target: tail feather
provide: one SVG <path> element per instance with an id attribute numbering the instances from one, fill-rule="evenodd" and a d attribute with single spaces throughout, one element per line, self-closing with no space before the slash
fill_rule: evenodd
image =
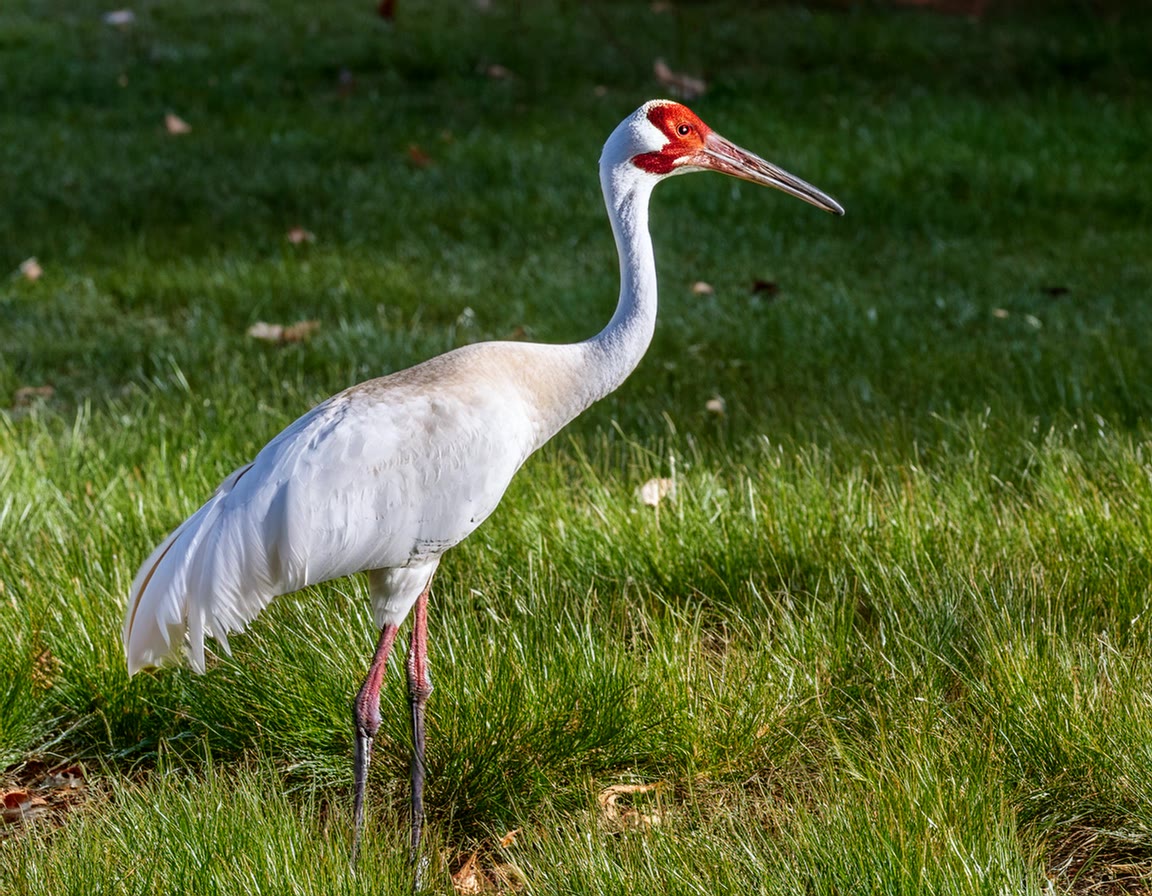
<path id="1" fill-rule="evenodd" d="M 230 475 L 212 497 L 162 542 L 142 565 L 133 582 L 122 634 L 129 674 L 181 657 L 188 635 L 188 659 L 198 673 L 205 670 L 204 640 L 207 635 L 220 639 L 227 650 L 226 631 L 239 630 L 272 599 L 273 594 L 249 594 L 244 602 L 247 613 L 240 614 L 225 600 L 220 612 L 214 612 L 215 596 L 221 585 L 216 576 L 222 568 L 216 549 L 222 537 L 218 526 L 227 496 L 248 467 L 244 467 Z M 241 586 L 236 571 L 244 567 L 233 562 L 226 565 L 234 571 L 224 582 L 224 591 Z"/>

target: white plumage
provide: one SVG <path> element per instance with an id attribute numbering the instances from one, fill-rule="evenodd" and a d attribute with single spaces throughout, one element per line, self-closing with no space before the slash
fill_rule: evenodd
<path id="1" fill-rule="evenodd" d="M 426 665 L 426 603 L 430 582 L 443 553 L 469 535 L 493 511 L 524 460 L 588 405 L 617 387 L 638 364 L 652 338 L 656 315 L 656 271 L 647 221 L 650 190 L 668 175 L 711 169 L 779 189 L 840 215 L 842 208 L 824 193 L 715 134 L 686 107 L 666 101 L 651 101 L 622 121 L 606 143 L 600 165 L 601 183 L 620 258 L 620 301 L 610 322 L 596 337 L 569 346 L 489 342 L 464 347 L 403 371 L 353 387 L 325 401 L 283 430 L 246 466 L 239 469 L 147 558 L 133 582 L 122 635 L 130 674 L 181 655 L 186 645 L 192 668 L 205 671 L 205 637 L 214 637 L 227 651 L 227 634 L 243 630 L 275 596 L 338 577 L 367 570 L 375 619 L 383 631 L 369 675 L 356 701 L 356 834 L 362 826 L 364 784 L 376 728 L 382 671 L 399 625 L 417 606 L 408 670 L 414 733 L 412 847 L 414 856 L 420 839 L 423 772 L 423 706 L 431 687 Z"/>

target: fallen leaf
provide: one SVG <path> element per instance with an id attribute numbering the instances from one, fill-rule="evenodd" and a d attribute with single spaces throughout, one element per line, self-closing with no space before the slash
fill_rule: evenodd
<path id="1" fill-rule="evenodd" d="M 259 321 L 250 326 L 247 331 L 248 336 L 261 340 L 283 344 L 306 341 L 320 327 L 320 322 L 315 320 L 304 320 L 287 326 Z"/>
<path id="2" fill-rule="evenodd" d="M 648 506 L 656 507 L 666 496 L 670 502 L 675 500 L 675 480 L 666 478 L 653 478 L 645 482 L 638 490 L 638 496 L 641 503 Z"/>
<path id="3" fill-rule="evenodd" d="M 780 289 L 779 285 L 773 281 L 768 281 L 760 279 L 753 280 L 751 289 L 752 295 L 766 295 L 773 296 L 779 293 Z"/>
<path id="4" fill-rule="evenodd" d="M 501 847 L 506 848 L 514 844 L 517 837 L 521 832 L 520 827 L 506 833 L 499 841 Z"/>
<path id="5" fill-rule="evenodd" d="M 136 16 L 133 10 L 125 8 L 111 11 L 104 14 L 103 18 L 103 22 L 108 25 L 123 28 L 134 24 Z"/>
<path id="6" fill-rule="evenodd" d="M 708 283 L 703 281 L 697 281 L 692 286 L 692 292 L 697 295 L 713 295 L 715 291 L 714 287 Z"/>
<path id="7" fill-rule="evenodd" d="M 460 868 L 451 877 L 453 886 L 457 893 L 463 896 L 468 896 L 482 892 L 478 870 L 479 865 L 477 852 L 473 852 Z"/>
<path id="8" fill-rule="evenodd" d="M 54 396 L 55 390 L 53 386 L 49 385 L 42 385 L 40 386 L 26 386 L 18 388 L 15 392 L 13 398 L 13 405 L 16 407 L 24 407 L 30 405 L 37 400 L 48 400 Z"/>
<path id="9" fill-rule="evenodd" d="M 710 413 L 719 416 L 723 416 L 726 411 L 726 403 L 722 396 L 714 396 L 705 403 L 705 409 Z"/>
<path id="10" fill-rule="evenodd" d="M 1011 313 L 1007 310 L 1002 308 L 995 308 L 992 312 L 993 316 L 999 319 L 1005 319 L 1009 317 Z"/>
<path id="11" fill-rule="evenodd" d="M 502 65 L 493 63 L 487 66 L 484 73 L 491 79 L 496 80 L 506 80 L 513 77 L 512 73 L 509 69 Z"/>
<path id="12" fill-rule="evenodd" d="M 661 824 L 661 816 L 655 813 L 643 814 L 634 807 L 620 805 L 619 801 L 622 796 L 662 791 L 667 785 L 664 781 L 647 784 L 619 784 L 608 787 L 596 797 L 601 810 L 601 821 L 611 829 L 620 830 L 631 827 L 653 826 Z"/>
<path id="13" fill-rule="evenodd" d="M 685 100 L 691 101 L 704 95 L 707 89 L 707 83 L 700 78 L 671 70 L 663 59 L 657 59 L 654 63 L 653 68 L 654 74 L 661 84 L 674 94 Z"/>
<path id="14" fill-rule="evenodd" d="M 49 811 L 49 802 L 25 789 L 17 789 L 6 792 L 1 798 L 3 807 L 0 811 L 0 819 L 9 824 L 31 821 Z"/>
<path id="15" fill-rule="evenodd" d="M 292 228 L 287 232 L 286 237 L 289 242 L 294 245 L 299 245 L 305 243 L 310 243 L 315 241 L 315 234 L 301 227 L 297 226 Z"/>
<path id="16" fill-rule="evenodd" d="M 43 274 L 43 269 L 35 256 L 26 259 L 19 264 L 19 273 L 28 281 L 34 282 L 40 279 Z"/>
<path id="17" fill-rule="evenodd" d="M 407 151 L 408 159 L 413 166 L 420 168 L 425 168 L 432 164 L 432 159 L 418 144 L 409 144 Z"/>
<path id="18" fill-rule="evenodd" d="M 41 690 L 48 690 L 52 688 L 61 665 L 60 660 L 46 647 L 36 658 L 33 664 L 30 677 L 34 686 Z"/>
<path id="19" fill-rule="evenodd" d="M 172 113 L 165 114 L 165 127 L 168 133 L 175 136 L 188 134 L 191 130 L 191 126 L 185 121 L 178 116 Z"/>

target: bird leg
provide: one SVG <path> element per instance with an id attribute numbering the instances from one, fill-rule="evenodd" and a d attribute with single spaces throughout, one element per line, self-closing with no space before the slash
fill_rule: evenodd
<path id="1" fill-rule="evenodd" d="M 398 631 L 398 625 L 390 624 L 382 629 L 368 674 L 354 702 L 354 721 L 356 734 L 354 768 L 355 797 L 354 806 L 354 830 L 350 863 L 355 864 L 364 823 L 364 802 L 369 763 L 371 759 L 374 738 L 381 723 L 379 708 L 380 694 L 386 663 Z"/>
<path id="2" fill-rule="evenodd" d="M 425 704 L 433 689 L 427 662 L 427 606 L 429 587 L 425 588 L 416 602 L 412 633 L 407 660 L 407 668 L 413 742 L 413 754 L 411 766 L 411 862 L 417 866 L 417 882 L 420 876 L 418 857 L 424 815 L 423 806 L 423 792 L 425 773 Z"/>

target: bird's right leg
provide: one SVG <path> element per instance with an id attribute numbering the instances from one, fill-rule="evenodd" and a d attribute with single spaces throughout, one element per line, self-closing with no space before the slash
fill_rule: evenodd
<path id="1" fill-rule="evenodd" d="M 354 702 L 355 744 L 354 775 L 355 790 L 354 813 L 354 829 L 351 856 L 351 862 L 355 864 L 364 823 L 364 802 L 366 785 L 374 738 L 381 723 L 379 708 L 381 688 L 387 660 L 400 626 L 391 624 L 382 629 L 368 674 Z"/>

